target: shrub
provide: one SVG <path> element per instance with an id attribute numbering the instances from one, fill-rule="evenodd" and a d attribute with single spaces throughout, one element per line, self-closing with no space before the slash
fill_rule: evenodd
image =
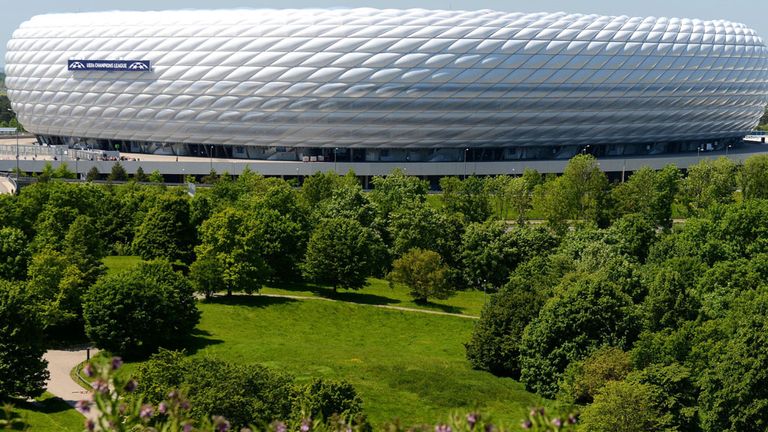
<path id="1" fill-rule="evenodd" d="M 355 389 L 351 384 L 345 381 L 329 381 L 317 377 L 308 384 L 296 386 L 292 400 L 293 420 L 297 425 L 305 418 L 330 420 L 334 415 L 347 420 L 353 420 L 359 423 L 362 412 L 362 401 Z"/>
<path id="2" fill-rule="evenodd" d="M 560 385 L 561 391 L 567 400 L 579 403 L 588 403 L 593 401 L 595 395 L 609 382 L 623 380 L 632 370 L 631 358 L 629 354 L 615 347 L 604 347 L 594 352 L 582 361 L 571 363 L 564 373 L 564 377 Z"/>
<path id="3" fill-rule="evenodd" d="M 651 388 L 644 384 L 629 383 L 622 381 L 613 381 L 606 384 L 604 388 L 597 394 L 593 403 L 585 408 L 580 419 L 582 423 L 580 430 L 587 432 L 642 432 L 657 430 L 657 421 L 659 414 L 653 405 Z"/>
<path id="4" fill-rule="evenodd" d="M 140 356 L 148 354 L 163 346 L 171 346 L 193 330 L 199 320 L 199 316 L 192 290 L 187 281 L 181 274 L 174 271 L 169 263 L 161 261 L 154 261 L 141 264 L 134 269 L 104 277 L 91 287 L 85 296 L 83 303 L 86 334 L 99 347 L 125 356 Z"/>

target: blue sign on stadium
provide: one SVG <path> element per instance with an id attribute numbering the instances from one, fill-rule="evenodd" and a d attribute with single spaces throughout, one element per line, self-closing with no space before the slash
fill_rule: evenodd
<path id="1" fill-rule="evenodd" d="M 68 60 L 68 71 L 98 71 L 121 72 L 143 72 L 151 70 L 151 64 L 149 60 Z"/>

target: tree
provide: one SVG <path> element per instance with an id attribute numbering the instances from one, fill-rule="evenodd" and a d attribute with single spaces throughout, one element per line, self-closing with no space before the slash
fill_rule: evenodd
<path id="1" fill-rule="evenodd" d="M 148 260 L 156 258 L 164 258 L 171 261 L 180 260 L 187 263 L 192 255 L 192 248 L 195 238 L 195 232 L 189 221 L 190 215 L 189 203 L 187 198 L 182 196 L 164 195 L 159 198 L 156 203 L 146 214 L 141 224 L 137 229 L 133 242 L 134 249 L 143 259 Z"/>
<path id="2" fill-rule="evenodd" d="M 444 177 L 440 179 L 440 186 L 442 190 L 442 200 L 447 210 L 451 212 L 462 214 L 467 222 L 482 222 L 487 220 L 491 216 L 492 212 L 488 193 L 484 186 L 484 180 L 478 177 L 473 176 L 462 180 L 455 177 Z"/>
<path id="3" fill-rule="evenodd" d="M 673 262 L 658 271 L 648 285 L 648 293 L 642 305 L 645 322 L 645 328 L 656 331 L 668 328 L 677 329 L 685 321 L 696 319 L 700 305 L 692 292 L 692 288 L 695 281 L 694 277 L 678 271 L 677 266 Z"/>
<path id="4" fill-rule="evenodd" d="M 100 173 L 97 167 L 93 166 L 89 170 L 86 175 L 86 181 L 88 182 L 92 182 L 99 179 L 100 177 Z"/>
<path id="5" fill-rule="evenodd" d="M 378 176 L 374 177 L 372 182 L 374 187 L 370 194 L 370 200 L 373 205 L 382 219 L 387 220 L 390 214 L 400 208 L 413 202 L 425 202 L 427 193 L 429 188 L 428 182 L 413 176 L 407 176 L 401 169 L 395 169 L 388 175 L 384 177 Z"/>
<path id="6" fill-rule="evenodd" d="M 319 171 L 309 176 L 305 177 L 301 189 L 301 197 L 304 204 L 311 208 L 314 207 L 326 199 L 330 199 L 335 191 L 343 186 L 360 186 L 357 178 L 351 173 L 344 176 L 340 176 L 334 172 L 330 172 L 324 173 Z"/>
<path id="7" fill-rule="evenodd" d="M 606 346 L 595 351 L 583 360 L 571 363 L 565 371 L 563 379 L 560 384 L 561 392 L 567 400 L 582 404 L 592 402 L 594 398 L 606 384 L 612 381 L 623 381 L 632 370 L 632 365 L 630 355 L 622 350 L 614 347 Z"/>
<path id="8" fill-rule="evenodd" d="M 140 182 L 147 182 L 148 178 L 143 169 L 140 165 L 136 171 L 135 175 L 133 177 L 135 181 Z"/>
<path id="9" fill-rule="evenodd" d="M 647 167 L 643 167 L 631 175 L 627 181 L 616 186 L 612 192 L 612 198 L 615 203 L 615 209 L 618 216 L 635 213 L 640 214 L 655 226 L 670 228 L 672 223 L 671 216 L 673 202 L 679 186 L 680 172 L 674 165 L 669 165 L 659 172 Z"/>
<path id="10" fill-rule="evenodd" d="M 82 308 L 82 298 L 88 287 L 83 272 L 65 255 L 55 250 L 47 249 L 33 256 L 28 272 L 27 293 L 30 300 L 34 305 L 40 315 L 41 323 L 48 337 L 55 340 L 74 339 L 83 335 Z"/>
<path id="11" fill-rule="evenodd" d="M 68 166 L 66 162 L 61 162 L 57 168 L 53 173 L 52 177 L 58 179 L 72 179 L 76 178 L 76 174 L 68 169 Z"/>
<path id="12" fill-rule="evenodd" d="M 19 229 L 11 227 L 2 227 L 0 230 L 0 279 L 15 280 L 21 280 L 25 277 L 30 258 L 30 254 L 26 235 Z"/>
<path id="13" fill-rule="evenodd" d="M 736 188 L 736 165 L 727 158 L 722 157 L 715 160 L 706 159 L 688 167 L 687 175 L 681 182 L 677 200 L 683 204 L 691 215 L 700 214 L 716 204 L 725 204 L 733 202 L 733 194 Z"/>
<path id="14" fill-rule="evenodd" d="M 43 340 L 42 328 L 36 311 L 31 309 L 28 301 L 14 283 L 0 280 L 0 399 L 17 396 L 26 398 L 38 396 L 43 393 L 48 376 L 47 363 L 43 358 L 45 347 Z"/>
<path id="15" fill-rule="evenodd" d="M 162 184 L 164 181 L 163 175 L 161 174 L 159 170 L 155 170 L 150 173 L 149 178 L 149 182 L 157 184 Z"/>
<path id="16" fill-rule="evenodd" d="M 269 268 L 264 258 L 268 246 L 260 233 L 262 229 L 254 215 L 232 208 L 225 208 L 208 218 L 200 228 L 201 243 L 196 249 L 197 260 L 190 269 L 190 277 L 196 289 L 207 296 L 219 290 L 226 289 L 229 296 L 235 290 L 242 290 L 247 293 L 258 292 L 269 276 Z"/>
<path id="17" fill-rule="evenodd" d="M 628 349 L 636 338 L 639 330 L 638 320 L 630 297 L 622 291 L 619 286 L 599 275 L 586 275 L 578 278 L 566 279 L 560 290 L 560 294 L 548 300 L 537 317 L 529 325 L 523 334 L 521 345 L 521 380 L 527 387 L 546 397 L 552 397 L 558 393 L 558 383 L 569 363 L 581 360 L 594 350 L 604 345 L 609 345 L 624 349 Z"/>
<path id="18" fill-rule="evenodd" d="M 665 364 L 655 364 L 629 374 L 626 381 L 633 384 L 637 383 L 648 385 L 651 391 L 652 406 L 660 415 L 657 421 L 660 430 L 687 432 L 696 432 L 701 430 L 698 421 L 698 409 L 697 404 L 698 388 L 695 383 L 690 369 L 677 363 Z"/>
<path id="19" fill-rule="evenodd" d="M 363 226 L 355 219 L 332 218 L 321 221 L 311 235 L 308 245 L 303 270 L 306 276 L 312 281 L 330 285 L 334 288 L 359 289 L 364 286 L 368 277 L 374 274 L 378 268 L 383 252 L 383 244 L 377 233 L 371 229 Z"/>
<path id="20" fill-rule="evenodd" d="M 86 335 L 99 347 L 125 357 L 139 357 L 153 352 L 159 347 L 176 345 L 194 329 L 199 320 L 200 314 L 196 306 L 193 292 L 186 279 L 181 274 L 174 271 L 169 263 L 161 261 L 143 262 L 134 269 L 102 277 L 88 290 L 83 302 Z"/>
<path id="21" fill-rule="evenodd" d="M 517 217 L 517 221 L 519 225 L 523 225 L 527 218 L 528 213 L 532 207 L 532 199 L 533 187 L 530 182 L 531 178 L 519 177 L 511 178 L 506 186 L 505 195 L 511 202 L 512 208 Z"/>
<path id="22" fill-rule="evenodd" d="M 448 281 L 448 270 L 439 254 L 433 251 L 421 249 L 411 249 L 400 258 L 394 261 L 392 270 L 387 277 L 390 283 L 397 283 L 407 286 L 410 290 L 410 295 L 417 302 L 426 303 L 429 298 L 445 299 L 450 297 L 454 292 Z"/>
<path id="23" fill-rule="evenodd" d="M 606 384 L 601 392 L 597 394 L 593 403 L 585 408 L 580 418 L 581 426 L 580 430 L 587 432 L 644 432 L 658 429 L 657 421 L 659 414 L 653 404 L 652 390 L 648 385 L 633 383 L 628 383 L 624 381 L 613 381 Z"/>
<path id="24" fill-rule="evenodd" d="M 468 285 L 476 289 L 488 289 L 492 291 L 496 291 L 505 284 L 511 272 L 521 263 L 533 256 L 546 252 L 555 246 L 555 240 L 549 233 L 539 228 L 529 228 L 521 227 L 510 231 L 505 223 L 497 221 L 489 221 L 482 224 L 476 223 L 468 226 L 462 238 L 461 256 L 465 279 Z"/>
<path id="25" fill-rule="evenodd" d="M 578 155 L 569 161 L 562 176 L 550 180 L 538 186 L 534 193 L 533 206 L 557 230 L 564 231 L 570 222 L 592 226 L 605 225 L 608 187 L 608 181 L 594 157 L 590 155 Z"/>
<path id="26" fill-rule="evenodd" d="M 488 302 L 484 305 L 479 320 L 475 326 L 470 341 L 465 344 L 466 355 L 473 368 L 489 371 L 495 375 L 519 378 L 520 372 L 520 340 L 527 325 L 537 316 L 544 303 L 545 295 L 530 287 L 529 281 L 516 275 L 512 277 L 502 290 L 491 295 Z"/>
<path id="27" fill-rule="evenodd" d="M 738 180 L 744 199 L 763 199 L 768 198 L 768 155 L 754 155 L 746 159 L 742 168 L 739 172 L 739 176 Z"/>
<path id="28" fill-rule="evenodd" d="M 126 181 L 128 178 L 128 174 L 124 168 L 119 162 L 115 162 L 112 166 L 111 171 L 107 178 L 107 180 L 111 182 L 116 181 Z"/>
<path id="29" fill-rule="evenodd" d="M 635 213 L 633 214 L 627 214 L 616 220 L 610 228 L 609 235 L 615 236 L 617 248 L 623 253 L 634 258 L 639 262 L 645 262 L 651 246 L 656 239 L 656 228 L 646 216 Z"/>
<path id="30" fill-rule="evenodd" d="M 391 214 L 388 226 L 388 230 L 392 245 L 392 254 L 396 257 L 400 257 L 410 250 L 416 248 L 433 250 L 440 254 L 446 264 L 450 267 L 458 267 L 461 250 L 461 237 L 464 231 L 463 219 L 455 214 L 442 210 L 435 209 L 426 202 L 412 203 Z"/>
<path id="31" fill-rule="evenodd" d="M 69 259 L 71 263 L 75 264 L 83 275 L 83 281 L 86 286 L 92 285 L 100 275 L 104 274 L 105 268 L 101 260 L 104 257 L 106 248 L 103 237 L 99 233 L 96 220 L 86 215 L 79 215 L 70 225 L 64 238 L 62 251 Z"/>

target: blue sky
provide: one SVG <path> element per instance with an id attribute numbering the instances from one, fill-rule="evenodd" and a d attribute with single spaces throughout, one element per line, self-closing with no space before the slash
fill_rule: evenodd
<path id="1" fill-rule="evenodd" d="M 744 23 L 756 30 L 768 43 L 768 0 L 635 0 L 631 1 L 609 0 L 534 0 L 530 1 L 506 0 L 363 0 L 354 1 L 334 0 L 283 0 L 279 2 L 254 0 L 23 0 L 8 1 L 0 15 L 0 65 L 4 64 L 5 47 L 8 40 L 19 24 L 34 15 L 46 13 L 116 10 L 208 9 L 213 8 L 259 8 L 356 7 L 363 6 L 387 8 L 420 8 L 473 10 L 478 9 L 492 9 L 506 11 L 537 12 L 554 12 L 558 11 L 615 15 L 644 16 L 669 16 L 708 19 L 725 19 Z"/>

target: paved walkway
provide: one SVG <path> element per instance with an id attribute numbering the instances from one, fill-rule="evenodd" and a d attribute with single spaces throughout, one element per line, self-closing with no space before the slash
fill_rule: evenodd
<path id="1" fill-rule="evenodd" d="M 386 305 L 382 305 L 362 303 L 352 302 L 321 297 L 274 294 L 257 294 L 264 297 L 284 298 L 302 300 L 316 300 L 352 304 L 364 306 L 369 306 L 392 310 L 420 313 L 445 316 L 450 316 L 468 319 L 479 319 L 478 316 L 469 315 L 438 311 L 405 307 Z"/>
<path id="2" fill-rule="evenodd" d="M 86 359 L 86 350 L 50 350 L 45 353 L 44 357 L 48 362 L 48 369 L 50 376 L 47 385 L 47 391 L 63 400 L 70 405 L 74 407 L 78 400 L 89 399 L 89 392 L 72 379 L 69 372 L 77 365 Z M 93 408 L 87 417 L 92 418 L 98 414 Z M 91 350 L 91 355 L 95 354 L 97 350 Z"/>

